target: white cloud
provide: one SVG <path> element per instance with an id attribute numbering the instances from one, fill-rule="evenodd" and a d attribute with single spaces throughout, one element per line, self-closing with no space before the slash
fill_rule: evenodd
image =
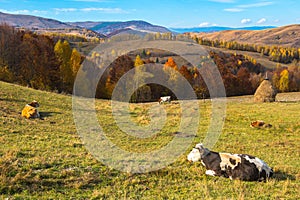
<path id="1" fill-rule="evenodd" d="M 206 27 L 210 25 L 210 23 L 208 22 L 205 22 L 201 23 L 197 26 L 202 27 Z"/>
<path id="2" fill-rule="evenodd" d="M 237 6 L 232 8 L 228 8 L 224 9 L 224 11 L 231 12 L 241 12 L 249 8 L 255 8 L 267 6 L 274 4 L 274 2 L 268 1 L 264 1 L 260 2 L 251 4 L 245 4 L 237 5 Z"/>
<path id="3" fill-rule="evenodd" d="M 79 11 L 75 8 L 55 8 L 54 10 L 58 12 L 72 12 Z"/>
<path id="4" fill-rule="evenodd" d="M 243 24 L 248 24 L 252 22 L 251 19 L 242 19 L 241 22 Z"/>
<path id="5" fill-rule="evenodd" d="M 48 11 L 42 10 L 34 10 L 29 12 L 31 12 L 31 14 L 36 15 L 40 15 L 43 14 L 41 15 L 48 14 Z"/>
<path id="6" fill-rule="evenodd" d="M 201 23 L 197 26 L 200 27 L 205 27 L 218 26 L 218 24 L 214 23 L 206 22 L 202 22 L 204 23 Z"/>
<path id="7" fill-rule="evenodd" d="M 269 1 L 263 1 L 265 2 L 261 2 L 252 4 L 246 4 L 237 6 L 237 7 L 242 8 L 250 8 L 261 7 L 268 6 L 273 4 L 273 2 Z"/>
<path id="8" fill-rule="evenodd" d="M 240 12 L 244 11 L 244 9 L 238 8 L 226 8 L 228 9 L 224 9 L 224 11 L 231 12 Z"/>
<path id="9" fill-rule="evenodd" d="M 281 21 L 279 19 L 275 19 L 274 21 L 275 23 L 279 23 Z"/>
<path id="10" fill-rule="evenodd" d="M 267 21 L 266 18 L 262 18 L 255 23 L 259 24 L 263 24 Z"/>
<path id="11" fill-rule="evenodd" d="M 26 9 L 22 10 L 10 10 L 0 9 L 0 12 L 12 14 L 17 14 L 30 15 L 43 14 L 47 14 L 48 12 L 49 11 L 41 10 L 24 10 Z"/>
<path id="12" fill-rule="evenodd" d="M 80 10 L 80 11 L 87 12 L 96 11 L 106 13 L 111 13 L 115 14 L 122 13 L 128 13 L 128 11 L 123 10 L 119 8 L 83 8 L 81 9 Z"/>
<path id="13" fill-rule="evenodd" d="M 30 11 L 28 10 L 12 10 L 14 11 L 10 10 L 0 9 L 0 12 L 12 14 L 30 14 Z"/>
<path id="14" fill-rule="evenodd" d="M 74 12 L 78 11 L 85 12 L 98 12 L 109 13 L 116 14 L 121 13 L 125 14 L 123 13 L 128 13 L 128 11 L 123 10 L 119 8 L 103 8 L 95 7 L 92 7 L 88 8 L 83 8 L 79 9 L 75 8 L 55 8 L 56 13 L 63 12 Z M 133 11 L 132 9 L 131 11 Z"/>

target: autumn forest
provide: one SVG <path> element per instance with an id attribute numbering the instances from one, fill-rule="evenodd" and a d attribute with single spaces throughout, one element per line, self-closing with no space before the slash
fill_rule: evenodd
<path id="1" fill-rule="evenodd" d="M 68 38 L 60 36 L 38 34 L 28 31 L 18 30 L 3 23 L 0 27 L 0 80 L 42 90 L 52 91 L 62 93 L 72 94 L 74 81 L 77 73 L 83 61 L 90 62 L 90 66 L 98 73 L 102 70 L 97 65 L 97 54 L 85 55 L 78 49 L 78 39 Z M 252 57 L 243 55 L 220 52 L 210 51 L 209 56 L 213 59 L 221 74 L 226 91 L 227 96 L 249 95 L 253 94 L 261 82 L 267 75 L 279 92 L 295 92 L 300 91 L 300 84 L 299 49 L 250 45 L 246 44 L 239 44 L 235 42 L 215 41 L 210 41 L 199 38 L 192 38 L 199 44 L 221 48 L 257 52 L 269 56 L 269 59 L 279 63 L 278 65 L 266 68 L 259 63 Z M 180 64 L 176 62 L 176 55 L 172 56 L 160 56 L 154 55 L 154 50 L 148 49 L 141 49 L 133 55 L 123 55 L 119 57 L 108 67 L 99 81 L 96 93 L 96 98 L 101 98 L 110 99 L 115 86 L 120 78 L 127 72 L 132 69 L 145 71 L 144 64 L 159 63 L 163 65 L 162 71 L 175 70 L 181 74 L 190 84 L 194 90 L 198 98 L 209 98 L 209 93 L 202 76 L 196 68 L 187 64 Z M 162 95 L 171 95 L 175 98 L 174 94 L 168 88 L 155 84 L 146 84 L 138 89 L 138 90 L 131 98 L 131 102 L 138 102 L 155 101 Z M 166 79 L 170 84 L 178 85 L 176 78 L 169 75 Z M 176 39 L 175 37 L 169 37 L 170 41 Z M 86 42 L 84 38 L 79 43 Z M 151 70 L 148 72 L 151 78 Z M 288 67 L 283 65 L 289 63 Z"/>

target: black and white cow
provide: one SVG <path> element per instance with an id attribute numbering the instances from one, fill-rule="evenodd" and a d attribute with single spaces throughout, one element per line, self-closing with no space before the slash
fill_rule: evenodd
<path id="1" fill-rule="evenodd" d="M 273 175 L 273 171 L 265 162 L 258 158 L 250 155 L 244 154 L 219 153 L 217 152 L 211 151 L 203 146 L 202 144 L 197 144 L 189 154 L 187 157 L 188 160 L 193 162 L 200 161 L 206 168 L 206 174 L 213 176 L 220 176 L 232 179 L 237 179 L 247 181 L 263 181 L 267 179 Z"/>

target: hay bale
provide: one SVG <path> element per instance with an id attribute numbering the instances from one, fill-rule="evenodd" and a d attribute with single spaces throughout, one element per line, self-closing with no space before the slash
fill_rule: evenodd
<path id="1" fill-rule="evenodd" d="M 264 80 L 257 89 L 254 95 L 254 101 L 257 102 L 274 102 L 276 98 L 277 92 L 275 88 L 273 87 L 272 83 L 268 80 Z"/>

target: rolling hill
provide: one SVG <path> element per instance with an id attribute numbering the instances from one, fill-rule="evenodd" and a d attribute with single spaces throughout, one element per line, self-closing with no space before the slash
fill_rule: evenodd
<path id="1" fill-rule="evenodd" d="M 21 15 L 9 14 L 0 12 L 0 23 L 6 23 L 12 26 L 17 27 L 23 27 L 29 29 L 54 29 L 59 28 L 61 29 L 66 28 L 64 29 L 70 28 L 74 28 L 74 26 L 60 21 L 51 19 L 34 16 L 28 15 Z"/>
<path id="2" fill-rule="evenodd" d="M 291 25 L 263 30 L 229 30 L 217 32 L 209 33 L 191 33 L 191 36 L 196 35 L 205 39 L 214 40 L 236 41 L 241 43 L 258 44 L 273 45 L 277 45 L 291 47 L 300 47 L 300 24 L 294 24 L 296 25 Z"/>
<path id="3" fill-rule="evenodd" d="M 94 31 L 75 26 L 67 23 L 62 22 L 57 20 L 39 17 L 35 16 L 27 15 L 22 15 L 8 14 L 0 12 L 0 24 L 5 23 L 9 25 L 14 27 L 23 29 L 24 28 L 33 31 L 37 33 L 59 33 L 71 35 L 75 35 L 84 37 L 89 38 L 103 38 L 107 37 L 103 35 Z"/>

